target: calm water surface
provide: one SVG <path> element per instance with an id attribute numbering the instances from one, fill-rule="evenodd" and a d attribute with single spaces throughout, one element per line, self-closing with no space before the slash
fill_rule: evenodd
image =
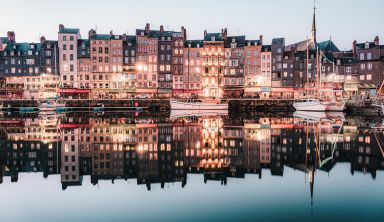
<path id="1" fill-rule="evenodd" d="M 122 113 L 109 113 L 26 114 L 4 113 L 0 116 L 0 221 L 268 221 L 272 220 L 321 221 L 345 220 L 352 221 L 382 221 L 384 217 L 384 148 L 383 119 L 348 116 L 339 113 L 325 114 L 291 113 L 275 114 L 261 113 L 231 114 L 227 116 L 218 116 L 211 113 L 198 116 L 173 116 L 168 113 Z"/>

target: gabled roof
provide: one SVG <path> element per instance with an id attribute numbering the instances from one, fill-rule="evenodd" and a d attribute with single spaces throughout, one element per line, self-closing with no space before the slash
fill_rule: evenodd
<path id="1" fill-rule="evenodd" d="M 63 28 L 59 30 L 59 33 L 74 34 L 79 34 L 80 32 L 81 31 L 77 28 Z"/>
<path id="2" fill-rule="evenodd" d="M 335 52 L 339 52 L 340 51 L 337 47 L 331 40 L 326 40 L 328 41 L 321 42 L 317 44 L 318 48 L 323 51 L 329 53 Z"/>
<path id="3" fill-rule="evenodd" d="M 288 51 L 295 47 L 296 47 L 297 52 L 298 51 L 305 51 L 307 50 L 307 46 L 308 44 L 308 49 L 315 49 L 316 47 L 315 42 L 309 40 L 306 40 L 292 44 L 289 45 L 285 47 L 285 50 Z"/>
<path id="4" fill-rule="evenodd" d="M 204 41 L 212 41 L 213 36 L 214 38 L 214 40 L 217 41 L 223 41 L 223 37 L 221 33 L 207 33 L 204 37 Z"/>

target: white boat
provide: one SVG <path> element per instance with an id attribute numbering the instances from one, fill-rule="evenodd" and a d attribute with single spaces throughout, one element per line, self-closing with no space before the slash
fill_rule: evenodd
<path id="1" fill-rule="evenodd" d="M 228 104 L 226 103 L 220 103 L 216 100 L 199 102 L 187 101 L 186 102 L 180 101 L 173 99 L 170 100 L 171 110 L 228 110 Z"/>
<path id="2" fill-rule="evenodd" d="M 171 110 L 170 118 L 173 119 L 186 117 L 199 116 L 227 116 L 228 114 L 228 110 Z"/>
<path id="3" fill-rule="evenodd" d="M 302 100 L 295 101 L 293 105 L 296 110 L 299 111 L 313 111 L 322 112 L 326 111 L 327 104 L 323 104 L 317 99 L 304 99 Z"/>
<path id="4" fill-rule="evenodd" d="M 59 103 L 53 100 L 48 100 L 48 101 L 40 103 L 39 106 L 39 110 L 42 111 L 57 111 L 63 108 L 65 108 L 65 104 L 63 103 Z"/>
<path id="5" fill-rule="evenodd" d="M 345 102 L 343 101 L 338 101 L 333 100 L 329 101 L 322 101 L 321 103 L 325 105 L 326 105 L 326 111 L 335 111 L 340 112 L 345 110 Z"/>

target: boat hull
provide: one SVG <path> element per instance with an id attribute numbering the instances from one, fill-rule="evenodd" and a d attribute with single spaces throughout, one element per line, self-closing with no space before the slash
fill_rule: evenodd
<path id="1" fill-rule="evenodd" d="M 326 111 L 326 105 L 322 104 L 319 102 L 295 102 L 293 105 L 296 110 L 299 111 L 315 111 L 322 112 Z"/>
<path id="2" fill-rule="evenodd" d="M 326 111 L 335 111 L 340 112 L 345 110 L 345 102 L 332 102 L 326 105 Z"/>
<path id="3" fill-rule="evenodd" d="M 171 109 L 174 110 L 228 110 L 228 104 L 220 104 L 202 103 L 192 103 L 182 102 L 174 100 L 172 100 L 170 101 Z"/>

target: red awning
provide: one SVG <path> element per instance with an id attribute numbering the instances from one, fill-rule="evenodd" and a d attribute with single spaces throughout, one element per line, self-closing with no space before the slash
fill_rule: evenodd
<path id="1" fill-rule="evenodd" d="M 89 124 L 61 124 L 57 127 L 60 129 L 65 129 L 63 128 L 68 129 L 83 128 L 89 128 L 93 125 Z"/>
<path id="2" fill-rule="evenodd" d="M 69 88 L 66 88 L 62 89 L 58 89 L 58 91 L 56 92 L 61 93 L 75 94 L 78 93 L 89 93 L 92 91 L 89 89 L 79 89 Z"/>

